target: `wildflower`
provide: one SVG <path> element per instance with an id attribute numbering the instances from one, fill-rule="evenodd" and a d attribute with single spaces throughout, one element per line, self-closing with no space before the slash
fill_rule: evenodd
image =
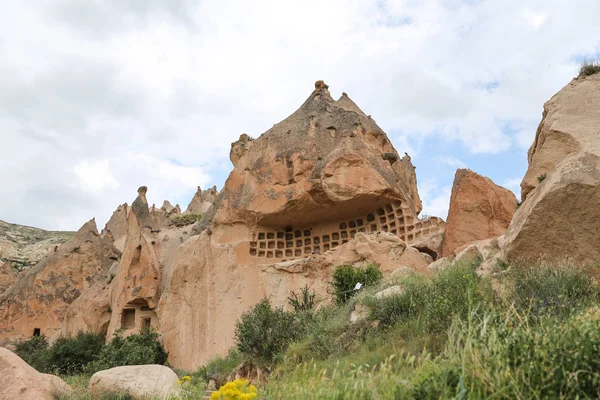
<path id="1" fill-rule="evenodd" d="M 224 385 L 216 392 L 211 395 L 211 400 L 254 400 L 257 396 L 257 388 L 253 385 L 251 385 L 249 381 L 245 379 L 237 379 L 232 382 L 228 382 Z"/>

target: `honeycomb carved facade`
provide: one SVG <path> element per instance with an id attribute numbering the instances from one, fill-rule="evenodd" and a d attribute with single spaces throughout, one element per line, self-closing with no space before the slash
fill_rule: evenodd
<path id="1" fill-rule="evenodd" d="M 250 243 L 249 254 L 254 257 L 272 259 L 277 259 L 281 261 L 304 258 L 314 254 L 320 254 L 348 242 L 359 232 L 369 233 L 380 232 L 388 232 L 394 234 L 410 245 L 421 241 L 434 234 L 438 233 L 444 229 L 444 221 L 433 216 L 423 221 L 414 217 L 400 201 L 391 204 L 387 204 L 359 218 L 333 223 L 328 223 L 315 227 L 296 228 L 289 226 L 279 230 L 273 230 L 259 229 Z"/>

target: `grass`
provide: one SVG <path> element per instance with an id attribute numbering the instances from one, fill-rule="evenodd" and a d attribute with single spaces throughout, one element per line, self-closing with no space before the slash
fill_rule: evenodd
<path id="1" fill-rule="evenodd" d="M 579 73 L 578 78 L 586 77 L 597 73 L 600 72 L 600 60 L 586 60 L 581 65 Z"/>
<path id="2" fill-rule="evenodd" d="M 365 292 L 354 301 L 369 305 L 372 314 L 361 324 L 350 324 L 347 319 L 349 309 L 338 306 L 323 311 L 316 318 L 315 333 L 290 346 L 278 367 L 259 391 L 265 399 L 413 399 L 488 398 L 511 399 L 550 398 L 596 398 L 600 393 L 600 325 L 599 290 L 586 271 L 567 267 L 559 269 L 541 266 L 534 268 L 511 268 L 511 272 L 501 277 L 503 290 L 494 292 L 490 280 L 475 274 L 475 265 L 464 264 L 446 270 L 430 279 L 409 276 L 401 283 L 405 289 L 402 294 L 379 300 Z"/>

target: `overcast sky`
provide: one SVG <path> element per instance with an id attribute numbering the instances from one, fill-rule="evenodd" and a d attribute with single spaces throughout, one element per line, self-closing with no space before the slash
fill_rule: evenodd
<path id="1" fill-rule="evenodd" d="M 232 167 L 228 157 L 230 145 L 243 132 L 255 137 L 296 110 L 311 92 L 317 79 L 325 79 L 336 99 L 344 91 L 387 132 L 399 153 L 409 152 L 415 165 L 425 214 L 445 217 L 455 168 L 469 167 L 516 191 L 527 166 L 526 153 L 541 117 L 543 103 L 575 76 L 581 59 L 600 56 L 600 0 L 401 0 L 397 1 L 327 0 L 278 1 L 96 0 L 0 0 L 0 220 L 50 229 L 75 230 L 93 216 L 101 228 L 118 204 L 135 200 L 137 186 L 147 185 L 149 202 L 160 206 L 165 198 L 186 207 L 198 185 L 221 187 Z"/>

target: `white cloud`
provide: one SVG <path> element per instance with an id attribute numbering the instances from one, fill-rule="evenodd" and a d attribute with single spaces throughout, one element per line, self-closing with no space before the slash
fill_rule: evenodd
<path id="1" fill-rule="evenodd" d="M 517 198 L 521 197 L 520 191 L 521 193 L 521 189 L 520 185 L 522 180 L 522 178 L 514 178 L 508 179 L 500 185 L 510 190 L 514 193 Z"/>
<path id="2" fill-rule="evenodd" d="M 437 216 L 446 220 L 447 218 L 449 207 L 452 188 L 451 186 L 440 186 L 436 180 L 432 179 L 419 184 L 418 189 L 423 204 L 423 208 L 421 215 Z"/>
<path id="3" fill-rule="evenodd" d="M 440 156 L 436 158 L 439 162 L 445 165 L 456 168 L 465 168 L 467 167 L 466 163 L 459 159 L 455 157 L 449 156 Z"/>
<path id="4" fill-rule="evenodd" d="M 221 184 L 231 142 L 245 132 L 255 137 L 294 111 L 310 93 L 315 79 L 325 79 L 336 97 L 344 91 L 391 136 L 400 153 L 427 137 L 459 142 L 472 153 L 498 153 L 529 147 L 542 111 L 542 104 L 577 72 L 574 57 L 597 53 L 600 33 L 596 26 L 600 3 L 596 0 L 531 0 L 525 8 L 520 0 L 463 2 L 434 0 L 343 0 L 290 2 L 215 0 L 196 2 L 187 0 L 132 2 L 113 0 L 82 3 L 78 0 L 33 0 L 29 2 L 4 2 L 0 18 L 0 137 L 2 146 L 15 151 L 4 152 L 0 162 L 3 190 L 14 195 L 0 197 L 0 219 L 52 228 L 65 227 L 75 229 L 91 216 L 105 215 L 119 203 L 132 200 L 138 185 L 149 185 L 149 194 L 169 198 L 191 196 L 196 185 Z M 443 154 L 469 163 L 468 154 Z M 426 204 L 435 207 L 434 195 Z"/>

